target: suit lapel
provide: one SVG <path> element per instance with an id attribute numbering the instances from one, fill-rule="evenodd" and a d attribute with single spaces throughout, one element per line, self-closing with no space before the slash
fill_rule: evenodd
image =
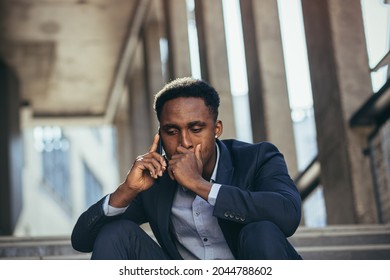
<path id="1" fill-rule="evenodd" d="M 224 185 L 224 184 L 228 185 L 231 184 L 232 179 L 234 170 L 234 168 L 232 164 L 232 160 L 229 152 L 227 148 L 224 143 L 217 139 L 217 143 L 220 150 L 220 157 L 218 165 L 216 183 Z"/>
<path id="2" fill-rule="evenodd" d="M 171 211 L 172 206 L 174 197 L 177 187 L 177 183 L 171 180 L 167 173 L 162 177 L 160 178 L 160 182 L 158 183 L 157 204 L 157 217 L 159 234 L 163 245 L 171 255 L 175 259 L 182 259 L 171 237 L 170 230 L 169 230 Z"/>
<path id="3" fill-rule="evenodd" d="M 176 182 L 171 180 L 167 173 L 164 176 L 160 178 L 160 182 L 158 184 L 158 198 L 156 206 L 158 210 L 158 221 L 161 221 L 160 227 L 163 227 L 163 230 L 167 230 L 169 222 L 173 200 L 175 194 L 176 188 Z"/>
<path id="4" fill-rule="evenodd" d="M 217 139 L 217 143 L 220 149 L 220 157 L 218 165 L 217 174 L 217 178 L 216 183 L 224 185 L 232 185 L 232 181 L 233 177 L 234 169 L 229 151 L 224 143 L 218 140 Z M 236 238 L 238 234 L 232 226 L 231 222 L 218 218 L 218 223 L 231 250 L 233 254 L 237 257 L 236 247 Z"/>

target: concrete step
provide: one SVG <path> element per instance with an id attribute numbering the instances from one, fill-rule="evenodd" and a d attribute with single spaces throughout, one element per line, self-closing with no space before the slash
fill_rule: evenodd
<path id="1" fill-rule="evenodd" d="M 290 240 L 294 246 L 325 246 L 348 245 L 382 244 L 390 244 L 390 227 L 386 226 L 380 227 L 376 225 L 371 227 L 369 226 L 331 226 L 324 228 L 318 228 L 314 229 L 306 228 L 300 228 Z"/>
<path id="2" fill-rule="evenodd" d="M 71 245 L 69 237 L 22 237 L 4 236 L 0 238 L 0 259 L 89 259 L 90 254 L 81 253 L 74 250 Z"/>
<path id="3" fill-rule="evenodd" d="M 387 231 L 385 232 L 390 231 L 390 224 L 346 224 L 342 225 L 330 225 L 323 227 L 310 227 L 300 226 L 297 231 L 297 233 L 319 232 L 347 232 L 364 231 L 368 230 Z"/>
<path id="4" fill-rule="evenodd" d="M 322 228 L 312 228 L 300 227 L 294 235 L 289 240 L 305 260 L 325 260 L 386 259 L 390 259 L 390 225 L 343 225 L 341 226 L 329 226 Z M 68 236 L 52 237 L 22 237 L 4 236 L 0 238 L 0 259 L 58 259 L 68 259 L 73 260 L 90 259 L 90 254 L 82 253 L 75 251 L 71 246 L 70 239 Z"/>
<path id="5" fill-rule="evenodd" d="M 390 244 L 379 244 L 377 245 L 361 245 L 339 246 L 298 247 L 295 247 L 304 260 L 390 260 Z"/>
<path id="6" fill-rule="evenodd" d="M 347 259 L 351 260 L 360 259 L 390 259 L 390 225 L 341 225 L 339 226 L 329 226 L 322 228 L 309 228 L 301 227 L 289 240 L 294 246 L 304 259 L 331 260 L 336 260 Z"/>

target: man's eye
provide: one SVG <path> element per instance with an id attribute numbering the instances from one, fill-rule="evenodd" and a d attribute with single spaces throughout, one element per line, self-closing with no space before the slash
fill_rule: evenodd
<path id="1" fill-rule="evenodd" d="M 168 130 L 167 133 L 169 135 L 173 135 L 177 134 L 177 130 Z"/>
<path id="2" fill-rule="evenodd" d="M 190 130 L 194 133 L 198 133 L 201 132 L 202 129 L 200 128 L 193 128 Z"/>

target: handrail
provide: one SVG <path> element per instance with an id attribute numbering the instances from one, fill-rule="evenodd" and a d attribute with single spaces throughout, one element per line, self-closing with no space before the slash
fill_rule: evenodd
<path id="1" fill-rule="evenodd" d="M 374 125 L 375 127 L 374 132 L 378 130 L 390 117 L 390 78 L 388 78 L 384 85 L 365 102 L 352 116 L 349 122 L 351 127 L 364 126 L 369 126 Z M 294 179 L 294 181 L 300 193 L 301 199 L 304 200 L 319 186 L 321 182 L 320 178 L 321 168 L 317 155 L 303 171 L 298 174 Z M 390 50 L 383 58 L 370 72 L 376 71 L 390 62 Z"/>
<path id="2" fill-rule="evenodd" d="M 300 193 L 301 199 L 304 200 L 319 186 L 320 182 L 320 175 L 321 171 L 320 164 L 318 160 L 317 155 L 303 171 L 298 174 L 294 179 L 294 181 Z"/>
<path id="3" fill-rule="evenodd" d="M 350 120 L 350 125 L 351 127 L 372 125 L 376 125 L 378 128 L 384 124 L 390 117 L 390 79 L 388 79 L 383 86 L 366 101 L 361 108 L 354 113 Z"/>
<path id="4" fill-rule="evenodd" d="M 379 70 L 381 68 L 389 64 L 390 64 L 390 51 L 388 51 L 385 55 L 377 64 L 374 68 L 370 69 L 371 72 L 375 72 Z"/>

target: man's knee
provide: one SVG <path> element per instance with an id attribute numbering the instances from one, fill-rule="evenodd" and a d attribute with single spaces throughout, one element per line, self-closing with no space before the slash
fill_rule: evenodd
<path id="1" fill-rule="evenodd" d="M 239 258 L 246 259 L 283 259 L 288 258 L 287 246 L 287 242 L 286 238 L 281 230 L 274 223 L 267 221 L 261 221 L 257 222 L 251 223 L 243 227 L 244 228 L 240 231 L 239 240 Z"/>
<path id="2" fill-rule="evenodd" d="M 137 224 L 131 221 L 127 220 L 116 220 L 105 225 L 101 228 L 99 232 L 98 237 L 108 238 L 117 240 L 117 238 L 126 238 L 131 235 L 136 234 L 140 231 L 143 230 Z"/>
<path id="3" fill-rule="evenodd" d="M 259 243 L 267 243 L 267 241 L 277 239 L 284 239 L 285 237 L 281 230 L 273 223 L 269 221 L 261 221 L 257 222 L 251 223 L 243 227 L 241 231 L 240 232 L 240 240 L 244 241 L 247 240 L 255 239 Z"/>
<path id="4" fill-rule="evenodd" d="M 133 260 L 160 259 L 169 259 L 169 258 L 157 243 L 142 229 L 136 223 L 126 220 L 117 220 L 106 225 L 101 229 L 95 242 L 92 259 L 129 259 Z"/>
<path id="5" fill-rule="evenodd" d="M 103 252 L 103 255 L 110 255 L 111 252 L 121 252 L 121 255 L 125 254 L 125 248 L 129 248 L 130 241 L 131 237 L 135 237 L 140 234 L 141 228 L 135 223 L 131 221 L 127 220 L 118 220 L 109 223 L 103 226 L 100 230 L 95 241 L 94 246 L 94 255 L 100 255 L 100 252 Z"/>

